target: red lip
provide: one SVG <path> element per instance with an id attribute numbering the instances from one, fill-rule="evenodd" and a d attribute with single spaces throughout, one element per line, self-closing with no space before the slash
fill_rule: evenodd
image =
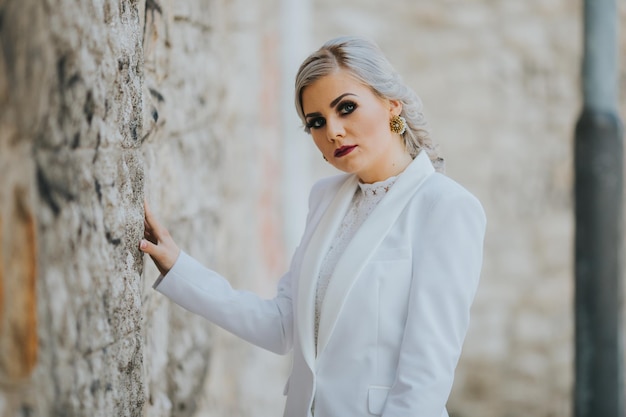
<path id="1" fill-rule="evenodd" d="M 351 146 L 343 146 L 339 148 L 334 152 L 334 156 L 338 158 L 342 157 L 348 154 L 354 150 L 357 146 L 358 145 L 353 145 Z"/>

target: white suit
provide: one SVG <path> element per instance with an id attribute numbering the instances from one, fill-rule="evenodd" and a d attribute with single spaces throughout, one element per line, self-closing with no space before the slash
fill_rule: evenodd
<path id="1" fill-rule="evenodd" d="M 182 253 L 174 266 L 155 288 L 185 308 L 202 316 L 246 340 L 277 353 L 285 353 L 293 349 L 293 368 L 285 390 L 287 395 L 284 417 L 310 417 L 314 398 L 315 417 L 363 417 L 372 415 L 391 417 L 447 417 L 445 406 L 469 321 L 469 311 L 479 280 L 485 224 L 484 212 L 478 200 L 458 184 L 434 170 L 426 154 L 422 151 L 407 168 L 357 232 L 335 268 L 322 305 L 317 350 L 314 344 L 314 313 L 316 283 L 321 263 L 348 208 L 358 184 L 357 176 L 344 174 L 321 180 L 312 189 L 305 232 L 288 271 L 281 279 L 275 299 L 263 300 L 249 292 L 234 290 L 224 278 Z"/>

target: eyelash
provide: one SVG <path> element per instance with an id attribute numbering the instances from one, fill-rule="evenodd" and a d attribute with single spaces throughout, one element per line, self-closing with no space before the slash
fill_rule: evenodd
<path id="1" fill-rule="evenodd" d="M 337 107 L 338 112 L 342 115 L 348 115 L 354 112 L 358 106 L 355 102 L 351 101 L 347 101 L 340 103 Z M 305 126 L 309 129 L 319 129 L 325 125 L 325 119 L 321 117 L 311 119 Z"/>
<path id="2" fill-rule="evenodd" d="M 323 118 L 320 117 L 312 119 L 306 123 L 306 127 L 309 129 L 316 129 L 321 128 L 324 124 L 325 122 Z"/>
<path id="3" fill-rule="evenodd" d="M 356 103 L 355 103 L 351 101 L 345 101 L 347 102 L 340 103 L 338 107 L 338 109 L 340 113 L 345 115 L 347 114 L 351 114 L 357 107 Z M 347 108 L 351 107 L 349 110 Z"/>

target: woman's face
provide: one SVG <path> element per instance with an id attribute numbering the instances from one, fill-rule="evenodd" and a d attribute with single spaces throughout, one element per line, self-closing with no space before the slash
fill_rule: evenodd
<path id="1" fill-rule="evenodd" d="M 317 146 L 329 163 L 345 172 L 357 174 L 363 183 L 371 183 L 384 180 L 403 171 L 412 160 L 403 143 L 401 136 L 390 131 L 389 122 L 394 115 L 399 115 L 402 109 L 399 101 L 381 99 L 367 86 L 358 81 L 345 70 L 339 70 L 321 78 L 303 89 L 302 102 L 306 123 Z"/>

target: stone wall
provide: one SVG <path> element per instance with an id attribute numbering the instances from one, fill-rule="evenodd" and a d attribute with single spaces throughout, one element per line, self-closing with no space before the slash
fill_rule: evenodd
<path id="1" fill-rule="evenodd" d="M 223 273 L 235 287 L 249 289 L 268 296 L 273 294 L 278 270 L 283 266 L 284 250 L 280 245 L 281 228 L 276 223 L 278 196 L 272 194 L 277 176 L 264 148 L 263 138 L 277 140 L 276 109 L 279 105 L 274 99 L 273 81 L 278 73 L 278 41 L 270 14 L 260 6 L 243 0 L 206 3 L 206 1 L 162 2 L 160 8 L 146 10 L 144 46 L 145 76 L 144 87 L 145 119 L 155 110 L 159 116 L 145 131 L 147 136 L 142 148 L 146 170 L 145 179 L 146 197 L 181 247 L 197 259 Z M 163 405 L 171 402 L 174 410 L 178 408 L 176 397 L 182 396 L 180 404 L 199 415 L 231 416 L 260 415 L 279 415 L 282 409 L 286 359 L 258 349 L 187 313 L 152 290 L 150 286 L 159 273 L 149 264 L 144 277 L 144 316 L 147 329 L 146 368 L 151 374 L 148 398 L 162 400 L 148 406 L 148 415 L 169 415 Z M 195 376 L 196 383 L 190 384 L 188 375 Z M 162 375 L 168 376 L 163 384 Z"/>
<path id="2" fill-rule="evenodd" d="M 143 230 L 144 197 L 186 251 L 228 274 L 236 286 L 247 280 L 267 293 L 270 281 L 266 272 L 277 266 L 256 256 L 263 241 L 280 245 L 280 229 L 270 230 L 265 241 L 259 238 L 263 222 L 271 221 L 277 202 L 260 195 L 261 162 L 256 159 L 260 139 L 276 130 L 270 123 L 258 127 L 256 113 L 263 93 L 261 77 L 276 77 L 278 62 L 261 60 L 261 53 L 274 51 L 278 40 L 268 20 L 246 1 L 122 1 L 90 2 L 3 0 L 0 7 L 0 416 L 189 416 L 199 412 L 215 415 L 250 415 L 252 408 L 269 414 L 280 414 L 285 360 L 267 357 L 175 306 L 150 288 L 158 273 L 136 249 Z M 263 372 L 275 373 L 277 381 L 267 387 L 276 401 L 263 401 Z"/>
<path id="3" fill-rule="evenodd" d="M 140 277 L 143 262 L 135 243 L 142 233 L 143 166 L 140 151 L 142 126 L 142 74 L 141 31 L 138 6 L 129 2 L 101 5 L 67 2 L 3 1 L 0 10 L 2 53 L 0 84 L 1 128 L 0 132 L 2 245 L 4 297 L 0 303 L 2 318 L 1 415 L 139 415 L 144 406 L 142 290 Z"/>

